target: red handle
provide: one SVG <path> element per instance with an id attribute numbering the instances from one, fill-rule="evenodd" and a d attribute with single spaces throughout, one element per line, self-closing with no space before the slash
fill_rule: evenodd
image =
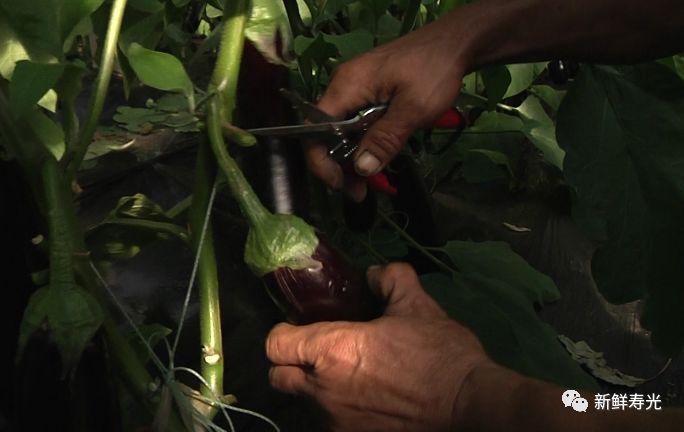
<path id="1" fill-rule="evenodd" d="M 465 125 L 465 120 L 462 114 L 455 108 L 449 108 L 444 114 L 433 123 L 433 128 L 448 129 L 462 129 Z M 397 188 L 391 184 L 387 176 L 384 172 L 380 172 L 374 175 L 366 177 L 368 187 L 372 190 L 378 192 L 393 196 L 397 194 L 398 192 Z M 350 163 L 345 167 L 347 172 L 354 172 L 352 165 Z"/>
<path id="2" fill-rule="evenodd" d="M 378 173 L 367 177 L 367 184 L 369 188 L 377 192 L 384 193 L 393 196 L 397 194 L 398 192 L 397 188 L 391 184 L 387 176 L 383 171 Z"/>
<path id="3" fill-rule="evenodd" d="M 433 128 L 444 129 L 462 129 L 465 125 L 465 121 L 464 117 L 457 109 L 453 108 L 449 108 L 446 112 L 441 115 L 433 124 Z"/>

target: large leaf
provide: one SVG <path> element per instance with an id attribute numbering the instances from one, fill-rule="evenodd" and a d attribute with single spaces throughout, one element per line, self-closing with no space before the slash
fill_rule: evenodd
<path id="1" fill-rule="evenodd" d="M 104 0 L 33 0 L 28 2 L 20 0 L 3 0 L 0 5 L 0 28 L 4 28 L 4 34 L 0 35 L 0 63 L 4 53 L 2 47 L 9 40 L 19 44 L 28 56 L 20 59 L 29 58 L 36 61 L 45 61 L 49 58 L 61 58 L 64 42 L 81 20 L 100 7 Z"/>
<path id="2" fill-rule="evenodd" d="M 504 96 L 506 98 L 514 96 L 529 88 L 540 74 L 544 71 L 546 65 L 545 61 L 540 63 L 515 64 L 506 66 L 511 76 L 511 82 Z"/>
<path id="3" fill-rule="evenodd" d="M 486 89 L 489 105 L 492 109 L 503 98 L 512 82 L 512 77 L 507 67 L 500 65 L 498 66 L 492 66 L 484 69 L 480 72 Z"/>
<path id="4" fill-rule="evenodd" d="M 323 35 L 324 40 L 330 43 L 336 47 L 340 55 L 339 59 L 343 62 L 352 58 L 373 48 L 373 36 L 369 31 L 361 29 L 340 35 Z"/>
<path id="5" fill-rule="evenodd" d="M 493 279 L 501 280 L 519 292 L 524 294 L 530 302 L 541 303 L 556 301 L 561 297 L 552 280 L 547 276 L 535 270 L 521 257 L 514 252 L 507 243 L 490 241 L 484 242 L 451 241 L 443 248 L 462 274 L 467 277 L 472 274 L 481 274 Z"/>
<path id="6" fill-rule="evenodd" d="M 140 80 L 145 84 L 149 86 L 160 90 L 181 92 L 190 97 L 194 94 L 193 84 L 183 66 L 181 62 L 177 58 L 170 54 L 148 49 L 135 42 L 130 44 L 126 52 L 127 57 L 131 66 Z"/>
<path id="7" fill-rule="evenodd" d="M 12 107 L 15 118 L 20 118 L 30 110 L 57 82 L 64 71 L 65 66 L 62 64 L 37 63 L 29 61 L 21 61 L 16 64 L 14 75 L 9 87 L 10 99 L 10 106 Z"/>
<path id="8" fill-rule="evenodd" d="M 551 164 L 562 170 L 565 153 L 559 146 L 556 140 L 556 130 L 554 122 L 547 114 L 536 96 L 530 95 L 517 110 L 523 121 L 523 126 L 522 131 L 537 148 L 542 151 L 545 160 Z"/>
<path id="9" fill-rule="evenodd" d="M 523 374 L 569 387 L 595 388 L 596 384 L 567 353 L 559 343 L 555 331 L 540 320 L 535 311 L 534 304 L 542 300 L 558 299 L 558 291 L 551 280 L 533 269 L 503 243 L 448 242 L 446 249 L 461 273 L 453 278 L 440 272 L 421 276 L 422 285 L 445 309 L 450 316 L 467 326 L 477 335 L 488 353 L 495 361 Z"/>
<path id="10" fill-rule="evenodd" d="M 61 159 L 65 150 L 65 137 L 61 126 L 38 109 L 33 109 L 26 116 L 26 120 L 35 135 L 39 140 L 57 160 Z"/>
<path id="11" fill-rule="evenodd" d="M 602 241 L 592 260 L 592 272 L 600 290 L 610 302 L 628 302 L 647 295 L 643 323 L 651 330 L 654 343 L 670 355 L 679 351 L 684 343 L 684 292 L 682 288 L 684 247 L 684 144 L 684 83 L 673 71 L 656 63 L 627 68 L 583 67 L 559 109 L 558 126 L 558 140 L 566 152 L 565 174 L 576 195 L 574 209 L 575 219 L 591 238 Z"/>

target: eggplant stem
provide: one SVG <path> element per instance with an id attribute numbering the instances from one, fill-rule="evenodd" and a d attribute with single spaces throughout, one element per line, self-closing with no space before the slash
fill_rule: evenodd
<path id="1" fill-rule="evenodd" d="M 208 102 L 207 112 L 207 130 L 211 146 L 219 166 L 226 177 L 229 186 L 243 213 L 249 222 L 250 226 L 257 226 L 272 214 L 263 205 L 242 173 L 234 159 L 229 155 L 223 136 L 222 125 L 226 123 L 232 123 L 233 113 L 235 107 L 237 84 L 244 43 L 244 31 L 248 14 L 248 0 L 236 0 L 226 3 L 224 13 L 223 29 L 217 61 L 212 76 L 211 87 L 206 94 L 214 94 Z"/>

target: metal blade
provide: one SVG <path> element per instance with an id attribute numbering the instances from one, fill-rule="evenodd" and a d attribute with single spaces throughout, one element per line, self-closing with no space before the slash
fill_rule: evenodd
<path id="1" fill-rule="evenodd" d="M 288 99 L 295 109 L 301 112 L 306 119 L 313 123 L 327 123 L 334 122 L 337 120 L 321 110 L 312 103 L 306 100 L 297 93 L 281 87 L 280 91 L 281 95 Z"/>
<path id="2" fill-rule="evenodd" d="M 314 136 L 324 134 L 331 134 L 335 129 L 335 123 L 317 123 L 313 124 L 292 125 L 272 127 L 249 129 L 246 131 L 254 135 L 263 136 L 297 136 L 301 137 Z"/>

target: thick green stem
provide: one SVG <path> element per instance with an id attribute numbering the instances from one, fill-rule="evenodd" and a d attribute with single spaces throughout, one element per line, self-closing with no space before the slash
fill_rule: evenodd
<path id="1" fill-rule="evenodd" d="M 75 208 L 70 195 L 68 184 L 56 161 L 50 155 L 46 155 L 42 172 L 46 216 L 51 241 L 50 258 L 51 287 L 58 287 L 64 284 L 75 285 L 76 275 L 81 284 L 100 304 L 104 312 L 104 318 L 102 326 L 109 352 L 118 371 L 130 390 L 153 415 L 155 407 L 151 399 L 150 385 L 153 381 L 137 354 L 121 333 L 107 308 L 109 300 L 95 273 L 90 264 L 90 259 L 87 255 L 83 234 L 78 227 Z M 170 424 L 173 431 L 182 431 L 178 417 L 173 415 Z"/>
<path id="2" fill-rule="evenodd" d="M 116 54 L 118 40 L 127 0 L 114 0 L 112 7 L 107 31 L 102 52 L 100 66 L 91 97 L 88 110 L 89 114 L 77 141 L 67 162 L 69 163 L 67 170 L 68 178 L 73 179 L 86 153 L 88 147 L 91 142 L 98 124 L 103 108 L 110 81 Z"/>
<path id="3" fill-rule="evenodd" d="M 229 154 L 223 138 L 223 133 L 221 125 L 220 111 L 218 98 L 214 98 L 208 105 L 209 112 L 207 119 L 207 129 L 212 149 L 216 157 L 218 163 L 227 180 L 233 196 L 237 201 L 243 214 L 248 220 L 250 226 L 257 226 L 265 220 L 271 214 L 263 205 L 239 168 L 235 160 Z"/>
<path id="4" fill-rule="evenodd" d="M 237 102 L 235 98 L 244 43 L 244 31 L 248 15 L 249 0 L 227 0 L 224 6 L 223 26 L 218 57 L 213 71 L 211 83 L 212 87 L 218 91 L 221 102 L 221 108 L 220 112 L 223 120 L 230 122 Z"/>
<path id="5" fill-rule="evenodd" d="M 218 90 L 218 97 L 213 97 L 208 103 L 207 130 L 212 149 L 217 159 L 219 166 L 226 177 L 232 193 L 251 226 L 256 226 L 267 218 L 270 213 L 262 204 L 242 173 L 237 164 L 228 152 L 223 137 L 222 124 L 231 122 L 235 105 L 237 84 L 244 42 L 244 30 L 248 13 L 248 0 L 235 0 L 227 3 L 224 9 L 224 16 L 223 31 L 219 53 L 212 77 L 212 87 Z"/>
<path id="6" fill-rule="evenodd" d="M 223 396 L 223 385 L 224 363 L 222 344 L 221 317 L 220 312 L 218 275 L 213 240 L 211 222 L 208 221 L 202 244 L 201 250 L 197 251 L 205 222 L 206 215 L 209 209 L 210 198 L 216 175 L 216 165 L 211 155 L 211 150 L 206 142 L 201 142 L 198 153 L 195 174 L 195 180 L 192 204 L 189 211 L 189 217 L 193 244 L 194 248 L 199 255 L 198 272 L 198 281 L 200 305 L 200 334 L 202 349 L 201 374 L 208 384 L 210 388 L 202 387 L 201 391 L 204 396 L 211 398 L 215 395 L 219 397 Z"/>
<path id="7" fill-rule="evenodd" d="M 238 75 L 244 40 L 244 28 L 247 17 L 247 0 L 227 1 L 224 7 L 224 17 L 219 54 L 212 78 L 209 93 L 216 92 L 209 100 L 209 114 L 207 120 L 211 144 L 225 172 L 225 156 L 232 161 L 225 148 L 222 133 L 222 123 L 231 121 L 235 105 Z M 224 357 L 223 353 L 219 296 L 218 275 L 212 237 L 211 223 L 208 221 L 201 249 L 197 251 L 199 256 L 198 280 L 200 299 L 200 325 L 202 349 L 201 373 L 209 387 L 201 390 L 206 397 L 223 396 Z M 216 174 L 216 165 L 211 157 L 211 149 L 205 141 L 200 146 L 198 153 L 194 194 L 189 216 L 195 249 L 199 248 L 199 242 L 210 202 L 211 190 L 215 182 Z M 255 198 L 239 201 L 243 210 L 251 209 L 255 215 L 266 212 L 249 185 L 235 165 L 234 170 L 242 180 L 236 179 L 236 175 L 227 175 L 231 189 L 235 193 L 238 186 L 250 193 Z M 212 416 L 217 411 L 213 407 L 208 414 Z M 221 151 L 216 151 L 219 146 L 225 154 L 220 158 Z"/>

